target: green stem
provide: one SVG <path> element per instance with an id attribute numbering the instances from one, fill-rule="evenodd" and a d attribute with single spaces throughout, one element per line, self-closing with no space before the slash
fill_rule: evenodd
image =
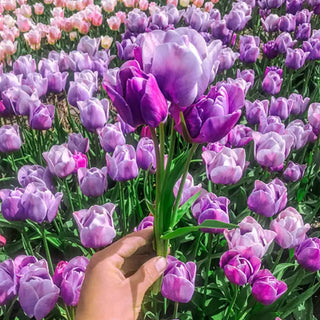
<path id="1" fill-rule="evenodd" d="M 72 200 L 71 193 L 67 180 L 65 178 L 64 182 L 68 197 L 69 203 L 70 203 L 70 207 L 73 213 L 75 211 L 74 208 Z"/>
<path id="2" fill-rule="evenodd" d="M 12 310 L 16 301 L 17 301 L 17 297 L 15 297 L 12 301 L 7 311 L 6 312 L 4 319 L 5 320 L 9 320 L 12 312 Z"/>
<path id="3" fill-rule="evenodd" d="M 235 304 L 236 299 L 237 299 L 239 288 L 236 284 L 235 286 L 235 290 L 233 298 L 230 305 L 229 306 L 228 311 L 227 309 L 227 314 L 225 320 L 228 320 L 230 317 L 231 311 L 232 311 Z"/>
<path id="4" fill-rule="evenodd" d="M 42 226 L 43 241 L 46 254 L 48 264 L 49 268 L 49 270 L 52 276 L 54 274 L 54 270 L 52 262 L 51 257 L 47 240 L 46 235 L 46 231 L 44 226 Z"/>
<path id="5" fill-rule="evenodd" d="M 125 235 L 127 231 L 127 220 L 125 207 L 124 194 L 124 189 L 123 182 L 119 182 L 120 188 L 120 204 L 122 216 L 123 226 L 123 235 Z"/>
<path id="6" fill-rule="evenodd" d="M 178 315 L 179 302 L 175 302 L 174 305 L 173 319 L 177 319 Z"/>
<path id="7" fill-rule="evenodd" d="M 160 169 L 161 177 L 163 176 L 164 168 L 164 159 L 165 149 L 165 145 L 164 138 L 165 140 L 164 125 L 162 121 L 159 126 L 160 140 Z"/>
<path id="8" fill-rule="evenodd" d="M 284 250 L 283 249 L 282 247 L 278 252 L 277 257 L 271 270 L 272 273 L 278 264 L 282 256 Z"/>

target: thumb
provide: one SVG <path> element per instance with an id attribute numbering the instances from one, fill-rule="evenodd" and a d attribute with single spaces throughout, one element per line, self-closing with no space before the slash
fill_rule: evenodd
<path id="1" fill-rule="evenodd" d="M 136 293 L 136 297 L 135 302 L 136 306 L 140 305 L 146 292 L 156 281 L 162 274 L 165 271 L 167 264 L 166 258 L 157 256 L 151 259 L 144 263 L 138 270 L 135 274 L 130 277 L 130 281 L 132 290 Z"/>

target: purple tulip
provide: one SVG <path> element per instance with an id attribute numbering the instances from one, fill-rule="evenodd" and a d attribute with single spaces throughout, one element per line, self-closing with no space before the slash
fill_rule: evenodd
<path id="1" fill-rule="evenodd" d="M 301 180 L 304 175 L 304 173 L 307 167 L 307 165 L 303 165 L 297 164 L 291 161 L 289 161 L 288 165 L 284 172 L 283 173 L 284 179 L 287 181 L 295 182 Z"/>
<path id="2" fill-rule="evenodd" d="M 240 36 L 240 40 L 239 44 L 240 48 L 240 60 L 246 63 L 252 63 L 256 62 L 260 52 L 259 45 L 260 41 L 259 37 L 250 36 L 246 35 L 247 36 Z"/>
<path id="3" fill-rule="evenodd" d="M 147 228 L 153 227 L 154 221 L 154 217 L 151 215 L 150 215 L 146 217 L 139 223 L 138 227 L 135 227 L 134 230 L 135 232 L 146 229 Z"/>
<path id="4" fill-rule="evenodd" d="M 280 17 L 276 14 L 269 14 L 265 19 L 261 18 L 261 22 L 263 27 L 266 32 L 271 32 L 278 31 L 278 24 Z"/>
<path id="5" fill-rule="evenodd" d="M 203 97 L 195 104 L 188 107 L 183 110 L 176 106 L 173 106 L 170 111 L 175 121 L 175 129 L 181 134 L 183 134 L 180 113 L 182 110 L 190 137 L 193 142 L 201 143 L 216 142 L 225 136 L 237 122 L 241 114 L 241 110 L 239 110 L 243 105 L 245 95 L 243 88 L 235 84 L 222 84 L 221 87 L 212 87 L 207 96 Z"/>
<path id="6" fill-rule="evenodd" d="M 113 180 L 118 181 L 125 181 L 133 179 L 137 177 L 139 171 L 136 160 L 136 153 L 133 146 L 128 144 L 121 146 L 116 146 L 115 150 L 112 157 L 107 153 L 106 158 L 107 163 L 108 173 Z"/>
<path id="7" fill-rule="evenodd" d="M 77 72 L 74 74 L 74 78 L 75 82 L 79 82 L 84 84 L 88 87 L 90 87 L 92 84 L 92 91 L 94 92 L 98 91 L 99 87 L 98 86 L 98 72 L 94 72 L 90 70 L 84 70 L 81 72 Z"/>
<path id="8" fill-rule="evenodd" d="M 285 32 L 290 32 L 295 31 L 296 25 L 295 16 L 289 13 L 287 13 L 287 14 L 280 17 L 278 23 L 278 27 L 280 31 Z"/>
<path id="9" fill-rule="evenodd" d="M 268 100 L 264 100 L 260 101 L 261 100 L 256 100 L 253 102 L 246 100 L 245 103 L 246 113 L 246 117 L 247 121 L 251 124 L 259 124 L 262 120 L 266 118 L 268 113 L 269 102 Z"/>
<path id="10" fill-rule="evenodd" d="M 53 190 L 54 188 L 52 181 L 52 176 L 48 168 L 45 168 L 39 165 L 24 165 L 19 169 L 17 177 L 19 182 L 21 186 L 25 188 L 28 184 L 32 182 L 43 183 L 50 189 Z"/>
<path id="11" fill-rule="evenodd" d="M 70 55 L 62 50 L 60 52 L 52 51 L 49 52 L 48 58 L 52 60 L 56 60 L 58 64 L 59 69 L 61 72 L 70 70 L 74 72 L 75 71 L 77 70 L 76 66 L 76 62 L 69 56 Z"/>
<path id="12" fill-rule="evenodd" d="M 149 125 L 152 127 L 157 127 L 160 123 L 166 119 L 168 110 L 167 103 L 159 88 L 156 80 L 152 74 L 147 74 L 141 70 L 137 61 L 133 60 L 134 61 L 128 61 L 123 64 L 117 73 L 115 81 L 109 72 L 107 75 L 104 84 L 106 90 L 122 119 L 130 125 L 134 127 L 145 124 Z"/>
<path id="13" fill-rule="evenodd" d="M 273 116 L 277 116 L 281 118 L 279 119 L 286 120 L 289 116 L 293 107 L 294 102 L 292 100 L 281 97 L 277 98 L 273 97 L 271 97 L 270 107 L 269 111 L 269 115 Z"/>
<path id="14" fill-rule="evenodd" d="M 303 99 L 302 95 L 294 93 L 290 94 L 290 95 L 288 99 L 293 101 L 293 105 L 292 108 L 291 113 L 296 115 L 297 114 L 303 114 L 306 109 L 309 103 L 310 99 L 310 98 L 307 97 Z"/>
<path id="15" fill-rule="evenodd" d="M 131 33 L 136 34 L 145 32 L 145 30 L 148 24 L 148 20 L 147 15 L 143 12 L 136 8 L 135 8 L 130 12 L 129 12 L 127 16 L 126 23 L 125 23 L 127 28 Z"/>
<path id="16" fill-rule="evenodd" d="M 0 127 L 0 152 L 6 153 L 16 151 L 20 149 L 22 144 L 19 132 L 19 126 L 15 124 L 13 125 L 4 125 Z"/>
<path id="17" fill-rule="evenodd" d="M 271 94 L 274 95 L 279 93 L 281 89 L 281 87 L 283 80 L 281 75 L 276 71 L 269 71 L 265 76 L 262 83 L 262 88 L 267 94 Z"/>
<path id="18" fill-rule="evenodd" d="M 99 49 L 100 44 L 101 40 L 100 38 L 91 38 L 88 36 L 82 36 L 77 46 L 77 51 L 78 51 L 89 54 L 90 57 L 94 56 L 95 54 Z"/>
<path id="19" fill-rule="evenodd" d="M 18 288 L 16 275 L 13 260 L 9 259 L 0 263 L 0 293 L 1 291 L 0 298 L 0 306 L 4 305 L 9 301 L 15 296 L 16 296 Z"/>
<path id="20" fill-rule="evenodd" d="M 29 124 L 32 129 L 41 130 L 47 130 L 51 128 L 54 116 L 55 111 L 55 107 L 52 105 L 45 105 L 41 103 L 38 106 L 34 105 L 30 107 L 29 122 Z"/>
<path id="21" fill-rule="evenodd" d="M 25 80 L 24 78 L 21 83 L 25 86 L 27 86 L 32 90 L 37 92 L 38 97 L 41 97 L 46 95 L 47 94 L 48 86 L 48 80 L 47 78 L 43 78 L 40 73 L 28 73 Z"/>
<path id="22" fill-rule="evenodd" d="M 209 83 L 213 81 L 218 67 L 218 62 L 216 58 L 219 54 L 221 47 L 221 41 L 212 41 L 208 47 L 204 39 L 197 31 L 187 28 L 179 28 L 165 32 L 158 30 L 143 34 L 142 39 L 142 54 L 143 70 L 147 73 L 152 73 L 158 81 L 159 87 L 167 99 L 180 106 L 185 107 L 190 105 L 198 98 L 202 95 L 207 88 Z"/>
<path id="23" fill-rule="evenodd" d="M 220 261 L 220 266 L 224 271 L 227 278 L 230 282 L 240 286 L 244 286 L 245 284 L 250 283 L 259 270 L 261 265 L 261 261 L 258 257 L 254 256 L 246 256 L 245 254 L 241 254 L 235 250 L 229 250 L 222 255 Z"/>
<path id="24" fill-rule="evenodd" d="M 307 58 L 307 60 L 318 60 L 320 57 L 320 40 L 318 39 L 309 38 L 309 40 L 303 42 L 303 46 L 302 47 L 305 52 L 309 52 L 309 54 Z"/>
<path id="25" fill-rule="evenodd" d="M 121 41 L 121 43 L 117 41 L 116 43 L 117 51 L 118 56 L 120 60 L 125 60 L 125 61 L 129 60 L 134 59 L 134 49 L 138 47 L 138 44 L 135 43 L 136 39 L 136 38 L 132 36 L 128 39 L 125 39 Z"/>
<path id="26" fill-rule="evenodd" d="M 64 270 L 68 264 L 68 262 L 66 261 L 59 261 L 59 262 L 56 267 L 54 274 L 52 277 L 53 282 L 56 286 L 60 287 L 61 286 L 62 278 Z"/>
<path id="27" fill-rule="evenodd" d="M 237 148 L 242 147 L 246 145 L 252 140 L 253 140 L 252 135 L 252 129 L 244 125 L 240 124 L 234 127 L 229 133 L 227 137 L 227 144 L 233 147 Z"/>
<path id="28" fill-rule="evenodd" d="M 304 9 L 296 13 L 296 24 L 299 25 L 305 23 L 310 23 L 313 13 L 311 10 L 311 13 L 308 9 Z"/>
<path id="29" fill-rule="evenodd" d="M 156 169 L 156 158 L 154 145 L 153 140 L 147 137 L 142 137 L 138 143 L 136 151 L 137 164 L 140 169 L 146 170 L 150 169 L 150 171 L 154 173 Z"/>
<path id="30" fill-rule="evenodd" d="M 13 73 L 17 75 L 22 74 L 23 76 L 23 78 L 27 78 L 27 76 L 28 74 L 36 72 L 36 63 L 34 59 L 33 59 L 31 55 L 27 55 L 23 56 L 19 56 L 19 58 L 13 62 Z"/>
<path id="31" fill-rule="evenodd" d="M 89 197 L 97 197 L 102 195 L 107 189 L 107 169 L 108 168 L 104 167 L 101 169 L 95 168 L 95 167 L 88 169 L 84 167 L 80 168 L 79 168 L 77 172 L 78 176 L 78 180 L 80 187 L 81 190 L 83 194 Z"/>
<path id="32" fill-rule="evenodd" d="M 237 71 L 237 77 L 238 79 L 242 79 L 246 81 L 248 83 L 250 83 L 250 88 L 252 88 L 254 84 L 255 74 L 253 69 L 247 69 L 240 72 L 239 68 Z"/>
<path id="33" fill-rule="evenodd" d="M 20 87 L 21 85 L 22 79 L 22 75 L 18 75 L 17 77 L 14 73 L 2 73 L 4 74 L 0 74 L 0 93 L 12 87 Z"/>
<path id="34" fill-rule="evenodd" d="M 224 146 L 220 152 L 206 150 L 202 153 L 202 157 L 204 162 L 206 166 L 206 170 L 207 176 L 213 183 L 226 185 L 230 184 L 234 184 L 238 182 L 242 177 L 245 166 L 245 150 L 242 148 L 231 149 Z"/>
<path id="35" fill-rule="evenodd" d="M 261 119 L 259 126 L 259 132 L 263 133 L 264 134 L 268 132 L 272 132 L 273 131 L 280 134 L 284 134 L 286 129 L 284 123 L 282 123 L 280 118 L 277 116 L 269 116 L 266 118 L 261 118 L 260 121 Z"/>
<path id="36" fill-rule="evenodd" d="M 96 205 L 92 206 L 88 209 L 84 209 L 73 213 L 74 220 L 75 219 L 79 229 L 80 238 L 82 245 L 88 248 L 97 248 L 104 247 L 110 244 L 113 240 L 116 235 L 112 217 L 115 209 L 115 205 L 111 203 L 108 203 L 101 206 Z"/>
<path id="37" fill-rule="evenodd" d="M 47 78 L 49 74 L 55 73 L 60 71 L 58 63 L 56 60 L 43 58 L 39 61 L 38 66 L 39 72 L 42 76 L 43 78 Z"/>
<path id="38" fill-rule="evenodd" d="M 187 177 L 185 183 L 183 186 L 183 191 L 180 200 L 179 206 L 183 205 L 189 199 L 200 191 L 201 191 L 201 184 L 196 185 L 195 187 L 194 182 L 192 175 L 189 173 L 188 172 Z M 177 197 L 181 182 L 181 178 L 179 178 L 179 179 L 175 184 L 173 188 L 173 192 L 175 197 Z"/>
<path id="39" fill-rule="evenodd" d="M 277 179 L 273 179 L 270 183 L 266 184 L 264 182 L 257 180 L 255 182 L 255 188 L 249 196 L 247 201 L 249 209 L 259 214 L 264 216 L 269 217 L 273 216 L 279 212 L 284 209 L 287 203 L 287 189 L 281 180 Z"/>
<path id="40" fill-rule="evenodd" d="M 97 132 L 99 136 L 99 139 L 101 147 L 107 152 L 113 152 L 116 146 L 119 145 L 123 145 L 127 142 L 126 141 L 121 129 L 121 125 L 120 122 L 118 122 L 114 124 L 109 123 L 104 125 L 105 126 L 101 129 L 97 129 Z"/>
<path id="41" fill-rule="evenodd" d="M 281 247 L 285 249 L 289 248 L 293 248 L 299 245 L 305 240 L 307 231 L 310 229 L 310 225 L 306 224 L 304 225 L 302 217 L 297 210 L 291 207 L 288 207 L 279 214 L 276 219 L 271 221 L 270 229 L 277 233 L 275 240 Z"/>
<path id="42" fill-rule="evenodd" d="M 77 151 L 83 153 L 87 153 L 89 149 L 89 140 L 88 138 L 84 138 L 81 133 L 70 133 L 68 139 L 68 148 L 71 152 L 73 154 Z"/>
<path id="43" fill-rule="evenodd" d="M 262 166 L 267 167 L 272 169 L 277 168 L 283 166 L 284 161 L 288 156 L 293 143 L 293 137 L 290 135 L 281 135 L 275 132 L 269 132 L 265 134 L 261 134 L 253 131 L 254 149 L 254 156 L 257 162 Z"/>
<path id="44" fill-rule="evenodd" d="M 196 8 L 195 6 L 189 6 L 186 10 L 183 16 L 184 16 L 185 23 L 193 29 L 199 32 L 204 32 L 208 31 L 209 26 L 212 21 L 210 18 L 210 14 L 207 12 L 202 11 L 200 8 Z M 153 18 L 154 20 L 154 15 Z"/>
<path id="45" fill-rule="evenodd" d="M 311 34 L 311 24 L 309 23 L 305 23 L 298 25 L 296 35 L 296 39 L 301 40 L 308 40 L 310 38 Z"/>
<path id="46" fill-rule="evenodd" d="M 43 156 L 46 161 L 47 165 L 49 169 L 52 174 L 58 176 L 59 178 L 63 178 L 74 172 L 75 166 L 75 162 L 72 156 L 72 154 L 69 150 L 65 145 L 55 145 L 47 152 L 43 152 Z"/>
<path id="47" fill-rule="evenodd" d="M 278 56 L 279 53 L 278 46 L 275 40 L 271 40 L 269 41 L 263 45 L 263 52 L 266 56 L 269 59 L 273 59 Z"/>
<path id="48" fill-rule="evenodd" d="M 92 70 L 93 66 L 93 62 L 89 54 L 88 53 L 84 53 L 80 51 L 73 51 L 69 53 L 69 57 L 75 62 L 77 71 L 82 71 L 88 69 L 88 70 Z"/>
<path id="49" fill-rule="evenodd" d="M 63 268 L 61 284 L 60 285 L 60 293 L 62 298 L 64 302 L 67 306 L 76 306 L 78 303 L 83 282 L 85 274 L 85 271 L 90 260 L 85 257 L 79 257 L 79 256 L 70 260 L 68 264 Z"/>
<path id="50" fill-rule="evenodd" d="M 194 262 L 190 262 L 184 263 L 178 260 L 172 256 L 167 257 L 168 264 L 167 268 L 164 273 L 162 285 L 161 292 L 164 297 L 176 302 L 185 303 L 190 301 L 194 292 L 195 287 L 196 265 Z"/>
<path id="51" fill-rule="evenodd" d="M 298 263 L 304 268 L 311 272 L 315 272 L 319 270 L 320 270 L 320 239 L 315 237 L 313 238 L 308 238 L 303 241 L 295 250 L 295 257 Z"/>
<path id="52" fill-rule="evenodd" d="M 47 75 L 48 83 L 48 91 L 50 91 L 56 93 L 62 92 L 65 88 L 68 75 L 68 72 L 62 72 L 64 73 L 58 72 L 54 72 L 56 73 L 51 73 Z"/>
<path id="53" fill-rule="evenodd" d="M 24 190 L 20 188 L 16 188 L 13 190 L 5 189 L 1 189 L 0 192 L 0 196 L 2 203 L 1 207 L 1 211 L 3 216 L 6 220 L 11 221 L 25 220 L 26 218 L 24 212 L 21 207 L 20 202 L 21 202 L 21 198 L 24 192 Z"/>
<path id="54" fill-rule="evenodd" d="M 286 0 L 286 9 L 287 13 L 295 14 L 303 8 L 303 4 L 304 0 Z"/>
<path id="55" fill-rule="evenodd" d="M 77 103 L 81 101 L 85 101 L 89 100 L 92 96 L 94 88 L 94 84 L 91 84 L 91 86 L 87 86 L 84 82 L 77 82 L 71 81 L 70 84 L 68 91 L 67 98 L 69 104 L 75 107 L 77 107 Z"/>
<path id="56" fill-rule="evenodd" d="M 252 294 L 257 301 L 265 305 L 269 305 L 273 303 L 282 295 L 286 292 L 287 288 L 286 283 L 275 278 L 270 271 L 266 269 L 263 269 L 258 272 L 254 278 L 252 286 Z"/>
<path id="57" fill-rule="evenodd" d="M 259 223 L 251 216 L 246 216 L 239 224 L 239 228 L 230 230 L 225 230 L 224 235 L 228 243 L 229 250 L 235 250 L 239 252 L 239 253 L 243 253 L 260 258 L 265 254 L 269 247 L 272 242 L 276 236 L 276 233 L 272 231 L 263 229 Z"/>
<path id="58" fill-rule="evenodd" d="M 248 21 L 251 19 L 251 12 L 248 14 L 242 10 L 237 9 L 233 8 L 229 13 L 224 16 L 224 20 L 225 18 L 227 28 L 233 31 L 239 31 L 243 30 Z"/>
<path id="59" fill-rule="evenodd" d="M 257 5 L 262 9 L 266 9 L 278 8 L 282 6 L 285 1 L 286 0 L 257 0 Z"/>
<path id="60" fill-rule="evenodd" d="M 285 62 L 287 68 L 294 69 L 296 70 L 301 68 L 304 65 L 305 61 L 309 54 L 309 52 L 305 52 L 301 49 L 300 48 L 294 49 L 288 48 L 287 51 Z"/>
<path id="61" fill-rule="evenodd" d="M 34 257 L 34 256 L 18 255 L 14 260 L 14 266 L 18 284 L 19 284 L 21 277 L 28 272 L 30 266 L 35 263 L 38 262 L 37 258 Z"/>
<path id="62" fill-rule="evenodd" d="M 312 130 L 312 126 L 309 124 L 304 124 L 302 120 L 298 119 L 289 123 L 286 129 L 286 133 L 291 135 L 293 138 L 293 143 L 292 148 L 296 150 L 303 148 L 307 143 L 314 140 L 314 134 Z"/>
<path id="63" fill-rule="evenodd" d="M 288 48 L 293 48 L 297 41 L 293 41 L 291 36 L 290 33 L 286 32 L 283 32 L 277 37 L 275 41 L 278 49 L 278 53 L 286 54 Z"/>
<path id="64" fill-rule="evenodd" d="M 234 50 L 228 47 L 223 49 L 219 52 L 218 59 L 219 63 L 218 72 L 223 72 L 221 71 L 227 70 L 232 68 L 236 60 L 239 58 L 240 54 L 232 51 Z"/>
<path id="65" fill-rule="evenodd" d="M 320 103 L 313 103 L 309 106 L 308 113 L 308 120 L 311 125 L 312 126 L 315 133 L 318 134 L 320 130 Z M 1 136 L 1 127 L 0 129 L 0 138 Z M 1 143 L 0 145 L 0 152 L 1 150 Z"/>
<path id="66" fill-rule="evenodd" d="M 215 194 L 207 192 L 202 192 L 198 198 L 193 204 L 191 208 L 193 216 L 197 219 L 199 225 L 206 220 L 216 220 L 228 223 L 230 222 L 229 217 L 228 206 L 230 202 L 226 197 L 217 197 Z M 211 233 L 223 233 L 224 229 L 219 228 L 215 229 L 207 228 L 202 228 L 201 231 Z"/>
<path id="67" fill-rule="evenodd" d="M 223 19 L 221 20 L 213 21 L 210 26 L 211 30 L 211 33 L 214 38 L 217 39 L 221 40 L 223 44 L 229 44 L 232 40 L 232 38 L 233 32 L 227 28 L 226 23 L 227 22 Z"/>

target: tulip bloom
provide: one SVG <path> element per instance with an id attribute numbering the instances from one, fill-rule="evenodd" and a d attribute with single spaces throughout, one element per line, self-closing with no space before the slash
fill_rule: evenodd
<path id="1" fill-rule="evenodd" d="M 15 125 L 12 126 L 8 125 L 3 125 L 0 129 L 0 152 L 6 153 L 16 151 L 20 149 L 22 144 L 19 132 L 19 126 L 15 124 Z"/>
<path id="2" fill-rule="evenodd" d="M 167 268 L 164 273 L 161 291 L 162 295 L 167 298 L 173 301 L 177 302 L 186 303 L 190 301 L 194 292 L 195 284 L 196 266 L 194 262 L 190 262 L 184 263 L 169 255 L 167 259 L 168 263 Z"/>
<path id="3" fill-rule="evenodd" d="M 20 202 L 21 202 L 21 198 L 24 192 L 24 190 L 20 188 L 16 188 L 13 190 L 5 189 L 1 189 L 0 192 L 0 196 L 2 203 L 1 207 L 1 211 L 3 216 L 6 220 L 11 221 L 25 220 L 26 218 L 24 212 L 21 207 Z"/>
<path id="4" fill-rule="evenodd" d="M 262 120 L 266 118 L 268 113 L 269 102 L 268 100 L 264 100 L 260 101 L 261 100 L 256 100 L 253 102 L 248 101 L 250 100 L 246 100 L 245 103 L 246 113 L 246 117 L 247 121 L 251 124 L 259 124 Z"/>
<path id="5" fill-rule="evenodd" d="M 311 125 L 312 126 L 315 133 L 318 134 L 320 130 L 320 103 L 313 103 L 309 106 L 308 113 L 308 120 Z M 0 127 L 0 131 L 1 133 L 1 129 Z M 1 138 L 1 134 L 0 136 Z"/>
<path id="6" fill-rule="evenodd" d="M 107 168 L 105 167 L 101 169 L 95 168 L 94 167 L 89 169 L 82 167 L 83 168 L 79 168 L 77 172 L 78 176 L 78 183 L 79 181 L 80 188 L 83 194 L 89 197 L 97 197 L 102 195 L 107 189 Z"/>
<path id="7" fill-rule="evenodd" d="M 36 72 L 36 63 L 34 59 L 33 59 L 31 55 L 26 55 L 24 56 L 20 56 L 13 64 L 13 70 L 14 74 L 18 75 L 21 74 L 23 75 L 23 78 L 26 78 L 29 73 L 33 73 Z"/>
<path id="8" fill-rule="evenodd" d="M 118 122 L 114 124 L 109 123 L 105 125 L 102 129 L 97 129 L 97 132 L 99 136 L 99 139 L 101 147 L 107 152 L 113 152 L 117 145 L 123 145 L 127 142 L 126 141 L 121 129 L 121 125 L 120 122 Z"/>
<path id="9" fill-rule="evenodd" d="M 154 221 L 154 217 L 151 215 L 150 215 L 146 217 L 139 223 L 138 227 L 134 228 L 135 233 L 136 232 L 150 227 L 153 227 Z"/>
<path id="10" fill-rule="evenodd" d="M 285 62 L 286 66 L 289 68 L 296 70 L 301 68 L 304 64 L 306 59 L 309 55 L 309 52 L 305 52 L 301 49 L 300 48 L 294 49 L 288 48 L 287 51 Z"/>
<path id="11" fill-rule="evenodd" d="M 305 170 L 306 170 L 307 166 L 308 165 L 302 165 L 294 163 L 291 161 L 289 161 L 289 163 L 287 167 L 283 173 L 284 179 L 287 181 L 295 182 L 300 180 L 303 178 Z"/>
<path id="12" fill-rule="evenodd" d="M 146 170 L 150 169 L 150 171 L 154 173 L 156 169 L 156 158 L 154 145 L 153 140 L 147 137 L 142 137 L 138 143 L 136 153 L 137 160 L 137 164 L 141 169 Z"/>
<path id="13" fill-rule="evenodd" d="M 289 123 L 286 129 L 286 133 L 292 136 L 293 138 L 293 143 L 292 148 L 296 150 L 303 148 L 307 143 L 314 140 L 314 135 L 311 124 L 304 124 L 303 120 L 298 119 Z"/>
<path id="14" fill-rule="evenodd" d="M 108 203 L 102 206 L 94 205 L 88 209 L 84 209 L 73 213 L 74 220 L 75 219 L 79 229 L 80 238 L 82 245 L 88 248 L 97 248 L 104 247 L 110 244 L 113 240 L 116 235 L 116 232 L 114 228 L 113 220 L 112 216 L 115 209 L 115 205 L 111 203 Z"/>
<path id="15" fill-rule="evenodd" d="M 289 116 L 293 107 L 294 102 L 292 100 L 281 97 L 278 98 L 272 97 L 271 98 L 269 114 L 269 115 L 274 116 L 279 116 L 282 120 L 286 120 Z"/>
<path id="16" fill-rule="evenodd" d="M 279 73 L 275 71 L 269 71 L 265 76 L 262 83 L 262 89 L 268 94 L 272 94 L 274 95 L 279 93 L 281 89 L 281 87 L 283 80 Z"/>
<path id="17" fill-rule="evenodd" d="M 299 114 L 303 113 L 306 109 L 309 103 L 310 99 L 309 97 L 304 98 L 299 94 L 293 93 L 289 96 L 288 100 L 292 100 L 294 102 L 293 105 L 291 112 L 293 114 Z"/>
<path id="18" fill-rule="evenodd" d="M 31 106 L 30 111 L 29 120 L 29 124 L 31 128 L 38 130 L 47 130 L 51 128 L 54 116 L 55 110 L 55 109 L 54 105 L 45 105 L 41 103 L 37 106 Z"/>
<path id="19" fill-rule="evenodd" d="M 68 139 L 68 148 L 73 154 L 77 151 L 83 153 L 87 153 L 89 149 L 89 140 L 88 138 L 84 138 L 81 133 L 70 133 Z"/>
<path id="20" fill-rule="evenodd" d="M 19 169 L 17 177 L 19 182 L 21 186 L 25 188 L 28 184 L 32 182 L 43 183 L 50 189 L 53 190 L 54 188 L 52 181 L 52 176 L 48 168 L 45 168 L 39 165 L 24 165 Z"/>
<path id="21" fill-rule="evenodd" d="M 259 132 L 264 133 L 271 132 L 273 131 L 280 134 L 284 134 L 286 129 L 284 124 L 278 116 L 269 116 L 265 118 L 260 118 L 259 131 Z"/>
<path id="22" fill-rule="evenodd" d="M 18 287 L 16 275 L 13 260 L 9 259 L 1 263 L 0 264 L 0 293 L 1 291 L 0 300 L 0 306 L 4 305 L 14 297 L 17 293 Z"/>
<path id="23" fill-rule="evenodd" d="M 303 241 L 295 250 L 295 257 L 297 261 L 302 267 L 311 272 L 315 272 L 319 270 L 320 270 L 320 239 L 315 237 L 313 238 L 308 238 Z"/>
<path id="24" fill-rule="evenodd" d="M 240 60 L 246 63 L 252 63 L 256 62 L 257 59 L 260 52 L 259 45 L 260 41 L 259 37 L 247 36 L 240 36 Z"/>

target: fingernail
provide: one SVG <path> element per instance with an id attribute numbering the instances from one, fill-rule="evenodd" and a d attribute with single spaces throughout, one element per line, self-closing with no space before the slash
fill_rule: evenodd
<path id="1" fill-rule="evenodd" d="M 155 266 L 158 272 L 161 273 L 165 271 L 167 264 L 166 258 L 162 257 L 159 257 L 159 258 L 156 262 Z"/>

